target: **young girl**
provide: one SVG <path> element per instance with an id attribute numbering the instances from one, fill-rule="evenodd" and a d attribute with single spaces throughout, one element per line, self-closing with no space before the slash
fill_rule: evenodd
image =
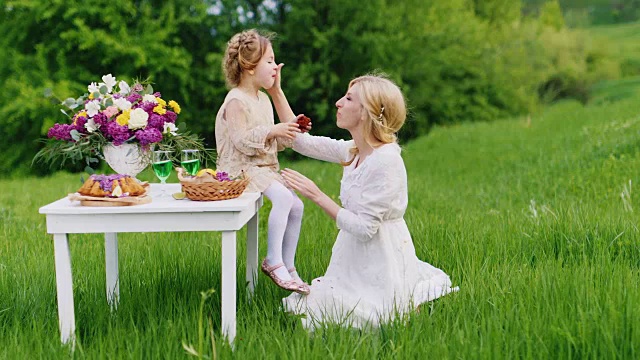
<path id="1" fill-rule="evenodd" d="M 268 249 L 266 258 L 262 262 L 261 268 L 279 287 L 305 295 L 309 293 L 309 286 L 300 279 L 294 266 L 294 259 L 299 236 L 303 211 L 303 203 L 292 190 L 286 187 L 280 174 L 277 152 L 284 149 L 284 144 L 292 141 L 300 130 L 295 122 L 274 124 L 274 118 L 272 106 L 268 96 L 260 89 L 269 89 L 274 85 L 278 68 L 269 38 L 260 34 L 254 30 L 247 30 L 233 36 L 229 42 L 224 56 L 223 69 L 230 89 L 216 117 L 215 130 L 218 157 L 217 168 L 228 173 L 232 176 L 238 176 L 242 172 L 251 180 L 247 191 L 261 191 L 273 204 L 268 220 Z"/>

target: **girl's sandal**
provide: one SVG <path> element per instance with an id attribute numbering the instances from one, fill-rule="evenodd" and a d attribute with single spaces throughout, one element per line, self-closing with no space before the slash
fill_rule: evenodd
<path id="1" fill-rule="evenodd" d="M 309 286 L 310 285 L 300 278 L 295 267 L 292 267 L 287 269 L 289 273 L 295 281 L 297 281 L 302 284 Z M 293 273 L 296 273 L 296 277 L 294 277 Z"/>
<path id="2" fill-rule="evenodd" d="M 278 286 L 283 289 L 296 292 L 303 295 L 307 295 L 310 293 L 310 289 L 308 285 L 297 281 L 292 279 L 286 281 L 281 279 L 275 274 L 275 270 L 285 265 L 283 263 L 277 264 L 273 266 L 269 266 L 265 258 L 262 263 L 261 268 L 262 272 L 266 275 Z"/>

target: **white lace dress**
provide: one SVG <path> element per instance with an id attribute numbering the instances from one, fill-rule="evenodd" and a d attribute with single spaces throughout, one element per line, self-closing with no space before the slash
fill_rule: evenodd
<path id="1" fill-rule="evenodd" d="M 311 284 L 311 293 L 307 296 L 294 293 L 283 300 L 285 310 L 298 314 L 303 314 L 303 326 L 313 329 L 322 323 L 334 323 L 360 328 L 377 325 L 413 310 L 420 304 L 437 298 L 458 289 L 451 287 L 451 281 L 444 272 L 417 258 L 411 236 L 403 218 L 408 201 L 406 170 L 397 144 L 387 144 L 378 148 L 355 168 L 358 157 L 350 165 L 345 167 L 341 184 L 340 197 L 343 207 L 337 214 L 337 225 L 340 230 L 332 250 L 330 263 L 324 276 L 314 279 Z M 293 146 L 294 150 L 307 156 L 321 160 L 339 163 L 350 159 L 349 149 L 354 146 L 353 141 L 345 141 L 303 134 L 297 136 Z"/>

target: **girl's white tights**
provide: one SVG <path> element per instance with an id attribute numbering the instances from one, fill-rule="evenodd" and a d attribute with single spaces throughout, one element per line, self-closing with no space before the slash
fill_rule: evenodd
<path id="1" fill-rule="evenodd" d="M 275 272 L 279 278 L 286 281 L 292 278 L 287 269 L 294 267 L 295 255 L 300 232 L 303 210 L 303 203 L 293 191 L 276 181 L 271 184 L 263 193 L 272 203 L 272 208 L 269 215 L 268 222 L 268 238 L 267 263 L 272 266 L 283 262 L 285 266 L 278 268 Z M 297 273 L 293 273 L 294 278 L 298 278 Z"/>

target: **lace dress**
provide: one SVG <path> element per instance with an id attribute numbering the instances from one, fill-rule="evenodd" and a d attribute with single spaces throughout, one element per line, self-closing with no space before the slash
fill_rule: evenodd
<path id="1" fill-rule="evenodd" d="M 260 91 L 258 99 L 252 97 L 235 87 L 227 95 L 223 104 L 217 113 L 215 125 L 215 132 L 217 152 L 217 169 L 226 172 L 232 177 L 238 176 L 243 172 L 251 179 L 246 191 L 263 191 L 274 181 L 284 182 L 279 172 L 277 153 L 285 148 L 285 144 L 273 139 L 267 142 L 266 137 L 274 123 L 273 109 L 267 95 Z M 238 99 L 243 104 L 244 115 L 237 118 L 226 118 L 226 108 L 229 102 L 234 99 Z"/>
<path id="2" fill-rule="evenodd" d="M 312 329 L 322 323 L 334 323 L 356 327 L 374 326 L 415 309 L 419 304 L 433 300 L 457 289 L 451 287 L 451 281 L 443 271 L 417 258 L 411 236 L 403 218 L 408 201 L 406 170 L 400 153 L 400 148 L 396 143 L 380 146 L 356 168 L 358 157 L 350 165 L 345 167 L 341 183 L 340 198 L 343 207 L 337 214 L 337 225 L 340 230 L 332 250 L 332 255 L 325 275 L 312 281 L 310 294 L 306 297 L 295 293 L 282 300 L 286 311 L 304 315 L 302 325 Z M 345 141 L 303 134 L 297 136 L 293 146 L 296 151 L 310 157 L 331 162 L 340 162 L 350 159 L 349 149 L 354 146 L 353 141 Z"/>

